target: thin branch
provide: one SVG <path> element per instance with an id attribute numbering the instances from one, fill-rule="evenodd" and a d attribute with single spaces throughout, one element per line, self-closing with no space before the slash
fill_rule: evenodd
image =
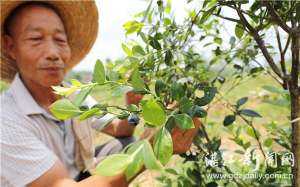
<path id="1" fill-rule="evenodd" d="M 240 20 L 234 19 L 235 18 L 225 17 L 221 15 L 215 14 L 211 14 L 213 15 L 221 18 L 226 20 L 238 23 L 241 23 Z"/>
<path id="2" fill-rule="evenodd" d="M 290 33 L 291 32 L 291 28 L 283 21 L 277 13 L 274 8 L 270 3 L 269 1 L 262 1 L 262 5 L 263 3 L 267 8 L 275 22 L 285 31 L 288 33 Z"/>
<path id="3" fill-rule="evenodd" d="M 264 69 L 268 75 L 270 75 L 275 81 L 281 85 L 284 83 L 275 76 L 267 69 L 259 62 L 255 59 L 252 59 L 255 63 Z"/>
<path id="4" fill-rule="evenodd" d="M 262 52 L 268 63 L 277 76 L 282 79 L 282 76 L 280 71 L 273 59 L 270 55 L 264 43 L 264 42 L 261 37 L 260 37 L 258 33 L 249 23 L 239 8 L 236 7 L 236 10 L 244 26 L 249 30 L 249 34 L 251 34 L 254 38 Z"/>
<path id="5" fill-rule="evenodd" d="M 285 59 L 284 54 L 282 48 L 280 36 L 277 26 L 274 26 L 275 31 L 278 45 L 280 56 L 280 62 L 281 68 L 283 75 L 283 87 L 284 89 L 288 89 L 288 83 L 286 73 Z"/>
<path id="6" fill-rule="evenodd" d="M 284 56 L 288 48 L 291 38 L 291 36 L 289 35 L 284 49 L 283 52 Z"/>
<path id="7" fill-rule="evenodd" d="M 233 105 L 222 96 L 222 93 L 221 95 L 219 91 L 218 94 L 220 95 L 221 99 L 225 100 L 228 106 L 229 106 L 228 109 L 235 113 L 248 125 L 251 127 L 254 133 L 255 138 L 259 146 L 259 148 L 265 159 L 266 159 L 266 155 L 263 149 L 262 144 L 258 136 L 257 131 L 253 125 L 253 122 L 248 120 L 249 119 L 247 119 L 242 115 L 237 112 L 235 106 Z"/>
<path id="8" fill-rule="evenodd" d="M 274 28 L 276 35 L 278 45 L 279 49 L 279 52 L 282 53 L 283 52 L 282 49 L 281 41 L 279 33 L 277 26 L 274 26 Z"/>
<path id="9" fill-rule="evenodd" d="M 199 15 L 202 11 L 203 10 L 199 10 L 194 18 L 192 18 L 190 27 L 188 29 L 184 40 L 181 46 L 184 46 L 187 41 L 188 37 L 191 32 L 193 27 L 197 20 Z"/>

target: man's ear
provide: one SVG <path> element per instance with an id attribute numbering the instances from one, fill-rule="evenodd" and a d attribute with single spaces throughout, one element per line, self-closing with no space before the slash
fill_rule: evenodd
<path id="1" fill-rule="evenodd" d="M 14 41 L 12 37 L 8 35 L 4 35 L 3 41 L 1 42 L 5 42 L 3 44 L 5 56 L 8 56 L 6 57 L 13 59 L 11 60 L 16 60 L 15 49 L 15 45 Z"/>

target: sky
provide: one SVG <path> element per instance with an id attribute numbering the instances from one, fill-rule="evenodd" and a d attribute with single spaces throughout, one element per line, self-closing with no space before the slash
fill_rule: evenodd
<path id="1" fill-rule="evenodd" d="M 98 59 L 105 61 L 105 59 L 109 58 L 113 60 L 125 56 L 123 52 L 121 47 L 121 43 L 125 41 L 125 33 L 122 26 L 125 22 L 131 20 L 133 15 L 139 11 L 143 10 L 147 5 L 146 1 L 140 0 L 96 0 L 97 5 L 99 13 L 99 29 L 98 36 L 94 45 L 88 55 L 84 58 L 80 64 L 75 67 L 75 70 L 92 70 L 95 62 Z"/>

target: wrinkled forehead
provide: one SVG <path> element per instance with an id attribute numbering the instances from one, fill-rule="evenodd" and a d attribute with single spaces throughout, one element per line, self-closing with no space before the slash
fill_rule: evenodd
<path id="1" fill-rule="evenodd" d="M 29 24 L 32 20 L 32 23 L 34 23 L 33 20 L 38 19 L 42 19 L 44 16 L 44 20 L 41 21 L 45 24 L 46 24 L 48 20 L 45 14 L 49 16 L 53 16 L 57 18 L 55 19 L 58 20 L 56 25 L 59 27 L 59 25 L 64 32 L 64 25 L 60 15 L 57 9 L 51 5 L 46 3 L 36 2 L 31 2 L 29 3 L 22 4 L 12 11 L 5 21 L 5 26 L 4 24 L 5 30 L 5 34 L 11 35 L 15 35 L 14 34 L 15 31 L 20 29 L 20 27 L 24 20 L 26 20 Z"/>

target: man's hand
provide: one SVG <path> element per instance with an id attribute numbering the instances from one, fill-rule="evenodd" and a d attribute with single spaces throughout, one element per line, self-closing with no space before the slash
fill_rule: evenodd
<path id="1" fill-rule="evenodd" d="M 196 128 L 188 129 L 181 129 L 177 127 L 174 127 L 171 132 L 171 134 L 173 142 L 173 150 L 174 154 L 181 154 L 186 152 L 189 150 L 195 136 L 196 136 L 199 129 L 202 125 L 202 124 L 199 118 L 194 117 L 193 120 L 195 127 Z"/>
<path id="2" fill-rule="evenodd" d="M 48 187 L 89 187 L 93 186 L 110 187 L 116 187 L 114 186 L 123 187 L 127 187 L 128 183 L 124 174 L 122 174 L 110 177 L 98 176 L 92 176 L 85 179 L 79 182 L 75 182 L 72 178 L 71 179 L 66 168 L 60 160 L 58 160 L 51 168 L 35 180 L 25 186 L 34 187 L 41 187 L 39 186 Z"/>
<path id="3" fill-rule="evenodd" d="M 135 127 L 134 125 L 128 123 L 128 120 L 126 119 L 120 120 L 122 119 L 114 119 L 109 125 L 102 130 L 102 132 L 103 132 L 110 135 L 114 137 L 128 137 L 133 135 Z M 130 91 L 126 93 L 126 103 L 127 105 L 132 104 L 138 105 L 141 100 L 142 100 L 143 96 L 144 95 L 138 94 L 137 95 L 134 91 Z"/>
<path id="4" fill-rule="evenodd" d="M 130 91 L 126 93 L 126 104 L 128 105 L 133 104 L 138 105 L 144 96 L 140 94 L 138 94 L 133 91 Z"/>

